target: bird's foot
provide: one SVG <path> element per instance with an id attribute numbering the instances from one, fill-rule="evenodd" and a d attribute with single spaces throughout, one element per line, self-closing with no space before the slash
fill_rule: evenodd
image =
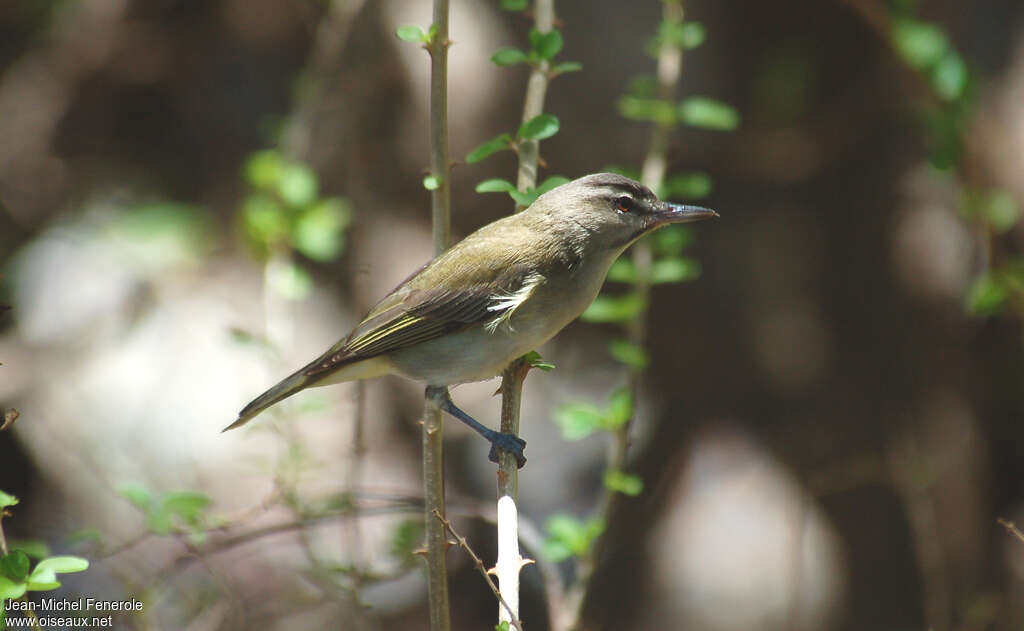
<path id="1" fill-rule="evenodd" d="M 525 464 L 527 460 L 523 452 L 526 445 L 526 441 L 511 433 L 507 433 L 493 432 L 493 435 L 487 437 L 491 444 L 491 448 L 489 454 L 489 460 L 498 464 L 500 451 L 504 451 L 514 456 L 517 462 L 517 467 L 522 468 Z"/>

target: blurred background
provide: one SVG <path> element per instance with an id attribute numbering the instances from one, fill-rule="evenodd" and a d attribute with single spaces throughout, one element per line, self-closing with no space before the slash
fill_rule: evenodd
<path id="1" fill-rule="evenodd" d="M 429 24 L 429 3 L 406 0 L 3 0 L 0 11 L 0 305 L 0 407 L 18 409 L 21 418 L 0 436 L 0 488 L 22 499 L 3 532 L 92 560 L 89 571 L 67 576 L 60 595 L 144 599 L 145 612 L 116 619 L 125 629 L 427 628 L 423 580 L 409 552 L 418 541 L 420 387 L 393 378 L 306 392 L 234 433 L 219 433 L 247 401 L 342 337 L 371 305 L 430 256 L 426 52 L 394 36 L 399 25 Z M 1024 627 L 1024 544 L 996 520 L 1024 521 L 1024 270 L 1019 210 L 1024 202 L 1024 5 L 1016 0 L 781 0 L 769 3 L 687 0 L 684 15 L 703 24 L 702 44 L 685 51 L 679 96 L 707 95 L 735 107 L 740 125 L 679 126 L 670 137 L 669 172 L 702 174 L 680 199 L 714 207 L 723 217 L 683 233 L 693 282 L 654 286 L 647 323 L 649 360 L 640 382 L 627 469 L 644 489 L 615 503 L 582 619 L 593 629 L 1018 629 Z M 550 585 L 571 581 L 579 568 L 565 558 L 601 500 L 607 434 L 567 440 L 565 405 L 601 405 L 625 380 L 623 365 L 608 353 L 616 325 L 578 321 L 540 351 L 557 369 L 526 379 L 522 434 L 529 444 L 519 487 L 528 555 L 549 559 L 524 570 L 523 617 L 531 629 L 549 628 Z M 661 20 L 662 2 L 557 2 L 566 58 L 583 66 L 552 81 L 544 110 L 560 117 L 561 132 L 542 143 L 546 177 L 640 166 L 651 126 L 621 101 L 656 65 L 648 50 Z M 530 20 L 489 0 L 453 0 L 451 24 L 451 147 L 455 159 L 520 122 L 527 68 L 497 68 L 489 59 L 500 46 L 525 47 Z M 494 474 L 484 442 L 448 420 L 445 475 L 455 526 L 486 561 L 492 562 Z M 460 237 L 514 209 L 508 196 L 473 192 L 488 177 L 514 178 L 515 156 L 507 152 L 453 171 L 453 231 Z M 454 628 L 491 628 L 497 605 L 464 553 L 449 551 Z M 455 388 L 454 399 L 482 422 L 497 425 L 496 381 Z"/>

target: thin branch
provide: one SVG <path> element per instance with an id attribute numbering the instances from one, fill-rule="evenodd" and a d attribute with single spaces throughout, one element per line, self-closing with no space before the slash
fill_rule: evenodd
<path id="1" fill-rule="evenodd" d="M 434 510 L 434 515 L 455 539 L 460 547 L 463 548 L 470 557 L 475 567 L 484 578 L 495 597 L 499 602 L 512 617 L 509 623 L 518 631 L 523 631 L 522 624 L 520 620 L 513 614 L 513 608 L 505 600 L 484 564 L 480 558 L 472 549 L 468 544 L 466 538 L 458 534 L 453 527 L 450 521 Z"/>
<path id="2" fill-rule="evenodd" d="M 1009 534 L 1024 543 L 1024 534 L 1017 527 L 1014 522 L 1001 518 L 997 518 L 997 522 L 1006 529 Z"/>
<path id="3" fill-rule="evenodd" d="M 450 627 L 450 614 L 445 553 L 449 544 L 444 529 L 432 515 L 445 515 L 443 464 L 443 420 L 439 404 L 431 397 L 425 396 L 422 436 L 424 492 L 425 509 L 424 516 L 430 627 L 432 631 L 448 631 Z M 448 139 L 447 87 L 447 52 L 450 44 L 448 23 L 449 5 L 447 0 L 434 0 L 433 9 L 432 37 L 427 48 L 431 56 L 430 111 L 431 170 L 435 186 L 431 192 L 433 245 L 435 256 L 446 251 L 450 238 L 450 169 Z"/>
<path id="4" fill-rule="evenodd" d="M 567 628 L 575 628 L 580 624 L 585 599 L 590 591 L 596 567 L 609 543 L 606 530 L 580 558 L 578 564 L 578 578 L 569 592 L 571 620 Z M 646 187 L 655 191 L 660 189 L 665 177 L 669 144 L 674 127 L 672 123 L 657 123 L 652 127 L 641 173 L 641 181 Z M 682 69 L 683 51 L 678 44 L 667 39 L 661 43 L 657 62 L 658 98 L 666 102 L 674 102 Z M 649 304 L 653 255 L 650 245 L 646 240 L 642 240 L 632 247 L 632 261 L 636 271 L 633 291 L 643 305 Z M 622 471 L 626 465 L 630 431 L 633 421 L 632 416 L 615 431 L 605 466 L 607 471 Z M 647 308 L 645 307 L 627 325 L 627 337 L 630 344 L 642 348 L 647 345 Z M 604 487 L 598 503 L 597 514 L 606 525 L 616 509 L 621 496 L 617 491 Z M 683 0 L 663 2 L 663 21 L 680 25 L 684 19 Z M 635 404 L 638 399 L 640 385 L 643 375 L 643 368 L 630 365 L 627 369 L 627 387 Z"/>
<path id="5" fill-rule="evenodd" d="M 497 476 L 497 491 L 499 506 L 499 518 L 512 519 L 514 523 L 498 524 L 499 561 L 503 561 L 501 551 L 520 562 L 499 563 L 499 581 L 508 594 L 514 585 L 515 594 L 509 596 L 515 603 L 515 609 L 499 610 L 499 621 L 515 621 L 519 617 L 518 577 L 521 566 L 521 557 L 518 551 L 518 530 L 516 502 L 518 498 L 518 465 L 513 455 L 500 452 Z M 501 386 L 502 398 L 501 429 L 503 433 L 519 434 L 522 391 L 523 382 L 530 367 L 520 358 L 512 362 L 503 372 Z M 541 60 L 531 71 L 526 90 L 522 118 L 525 122 L 543 113 L 544 102 L 549 81 L 549 61 Z M 539 161 L 539 141 L 531 139 L 520 143 L 518 153 L 517 189 L 524 192 L 536 187 Z M 555 15 L 554 0 L 536 0 L 533 13 L 535 28 L 540 32 L 552 31 Z M 500 505 L 504 497 L 510 498 L 513 510 L 500 510 Z"/>

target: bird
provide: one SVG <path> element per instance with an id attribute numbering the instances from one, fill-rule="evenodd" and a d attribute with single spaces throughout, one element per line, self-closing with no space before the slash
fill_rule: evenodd
<path id="1" fill-rule="evenodd" d="M 497 462 L 499 449 L 514 455 L 520 468 L 525 464 L 525 441 L 515 435 L 491 430 L 457 407 L 451 399 L 449 387 L 463 383 L 487 380 L 499 374 L 514 360 L 544 343 L 577 317 L 594 301 L 613 262 L 637 239 L 668 224 L 685 223 L 718 216 L 712 209 L 660 201 L 650 189 L 627 177 L 612 172 L 582 176 L 542 194 L 524 210 L 487 224 L 421 267 L 378 302 L 346 337 L 247 404 L 225 431 L 242 426 L 268 407 L 306 388 L 395 374 L 426 384 L 425 395 L 446 412 L 470 426 L 491 443 L 490 460 Z"/>

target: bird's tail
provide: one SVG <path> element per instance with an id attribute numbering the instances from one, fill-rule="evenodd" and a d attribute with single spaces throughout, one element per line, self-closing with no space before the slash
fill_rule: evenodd
<path id="1" fill-rule="evenodd" d="M 304 367 L 278 383 L 256 398 L 241 410 L 237 419 L 221 431 L 227 431 L 241 426 L 270 406 L 312 385 L 316 378 L 312 378 L 304 374 L 308 367 Z"/>

